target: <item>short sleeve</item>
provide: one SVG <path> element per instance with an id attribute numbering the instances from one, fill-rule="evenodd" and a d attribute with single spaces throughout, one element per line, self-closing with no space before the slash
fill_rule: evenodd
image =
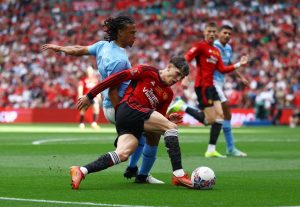
<path id="1" fill-rule="evenodd" d="M 97 55 L 97 51 L 99 47 L 101 47 L 104 43 L 104 41 L 99 41 L 89 46 L 88 47 L 88 51 L 91 55 L 96 56 Z"/>

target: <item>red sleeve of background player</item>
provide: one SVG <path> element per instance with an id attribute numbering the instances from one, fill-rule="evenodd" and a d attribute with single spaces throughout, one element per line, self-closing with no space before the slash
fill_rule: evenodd
<path id="1" fill-rule="evenodd" d="M 221 72 L 222 73 L 228 73 L 234 71 L 235 69 L 234 65 L 231 65 L 225 66 L 220 55 L 219 54 L 217 65 L 217 70 Z"/>
<path id="2" fill-rule="evenodd" d="M 122 71 L 114 74 L 105 79 L 101 82 L 91 89 L 87 95 L 91 101 L 92 99 L 104 90 L 113 86 L 117 86 L 121 83 L 130 80 L 134 80 L 140 78 L 143 68 L 138 66 L 136 66 L 131 69 Z"/>
<path id="3" fill-rule="evenodd" d="M 78 82 L 78 86 L 82 86 L 83 88 L 84 84 L 84 79 L 83 78 L 79 80 L 81 81 Z"/>
<path id="4" fill-rule="evenodd" d="M 160 109 L 156 110 L 162 114 L 162 115 L 166 116 L 166 113 L 168 108 L 170 104 L 173 99 L 173 94 L 174 96 L 172 89 L 169 90 L 165 92 L 168 94 L 168 98 L 166 100 L 163 104 L 163 105 Z"/>
<path id="5" fill-rule="evenodd" d="M 185 57 L 185 58 L 187 62 L 191 62 L 197 55 L 200 55 L 202 46 L 201 47 L 201 43 L 197 43 L 195 44 L 186 52 Z"/>

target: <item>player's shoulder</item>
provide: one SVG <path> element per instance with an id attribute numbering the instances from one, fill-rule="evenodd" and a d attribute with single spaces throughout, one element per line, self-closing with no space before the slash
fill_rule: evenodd
<path id="1" fill-rule="evenodd" d="M 132 71 L 134 71 L 134 73 L 141 74 L 145 77 L 150 77 L 150 76 L 152 77 L 157 75 L 158 73 L 158 69 L 152 66 L 145 64 L 140 64 L 138 65 L 134 65 L 136 66 L 132 67 Z"/>
<path id="2" fill-rule="evenodd" d="M 107 44 L 109 42 L 107 41 L 99 40 L 101 41 L 98 41 L 92 44 L 93 45 L 97 47 L 101 47 Z"/>
<path id="3" fill-rule="evenodd" d="M 228 50 L 232 51 L 232 47 L 228 42 L 225 46 L 225 49 Z"/>
<path id="4" fill-rule="evenodd" d="M 195 41 L 193 45 L 197 47 L 200 47 L 207 44 L 206 41 L 202 40 L 196 42 Z"/>
<path id="5" fill-rule="evenodd" d="M 219 48 L 223 47 L 223 46 L 219 40 L 217 40 L 219 39 L 215 40 L 213 44 L 214 46 Z"/>
<path id="6" fill-rule="evenodd" d="M 145 71 L 146 73 L 146 71 L 153 72 L 157 72 L 158 70 L 158 69 L 152 66 L 145 64 L 142 64 L 134 66 L 138 68 L 141 70 Z"/>

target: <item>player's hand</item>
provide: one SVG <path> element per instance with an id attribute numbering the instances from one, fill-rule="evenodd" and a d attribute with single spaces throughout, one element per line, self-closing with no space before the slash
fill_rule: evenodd
<path id="1" fill-rule="evenodd" d="M 181 84 L 181 85 L 183 89 L 187 89 L 189 85 L 189 82 L 188 77 L 186 77 L 182 79 Z"/>
<path id="2" fill-rule="evenodd" d="M 50 49 L 56 52 L 59 52 L 60 50 L 60 46 L 52 44 L 44 44 L 43 46 L 42 44 L 41 50 L 42 52 L 46 50 Z"/>
<path id="3" fill-rule="evenodd" d="M 181 114 L 177 113 L 171 113 L 169 116 L 169 120 L 174 123 L 177 124 L 177 123 L 181 123 L 182 121 L 183 116 Z"/>
<path id="4" fill-rule="evenodd" d="M 76 104 L 77 109 L 81 111 L 82 110 L 87 110 L 92 103 L 88 97 L 87 96 L 83 96 L 79 98 L 78 99 L 78 100 Z"/>
<path id="5" fill-rule="evenodd" d="M 248 55 L 244 55 L 246 56 L 242 56 L 240 62 L 241 66 L 246 66 L 248 63 Z"/>

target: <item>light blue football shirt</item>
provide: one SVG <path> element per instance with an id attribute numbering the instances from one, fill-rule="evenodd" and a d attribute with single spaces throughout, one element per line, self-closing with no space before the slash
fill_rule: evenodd
<path id="1" fill-rule="evenodd" d="M 221 54 L 221 57 L 223 61 L 224 65 L 228 65 L 231 64 L 231 60 L 233 53 L 231 46 L 228 44 L 227 44 L 224 46 L 221 44 L 219 40 L 215 40 L 214 42 L 214 46 L 218 48 Z M 220 83 L 224 83 L 225 79 L 225 75 L 222 73 L 216 70 L 213 77 L 214 81 L 216 81 Z"/>
<path id="2" fill-rule="evenodd" d="M 129 61 L 128 56 L 125 49 L 120 47 L 113 41 L 110 42 L 106 41 L 99 41 L 92 45 L 88 46 L 88 50 L 90 54 L 96 57 L 96 59 L 98 70 L 102 78 L 103 79 L 104 79 L 113 74 L 127 69 L 131 68 L 131 64 Z M 108 89 L 106 89 L 103 93 L 103 107 L 107 108 L 112 107 L 113 107 L 108 95 Z M 119 87 L 119 96 L 122 98 L 124 94 L 130 82 L 131 81 L 128 81 L 121 83 Z"/>

